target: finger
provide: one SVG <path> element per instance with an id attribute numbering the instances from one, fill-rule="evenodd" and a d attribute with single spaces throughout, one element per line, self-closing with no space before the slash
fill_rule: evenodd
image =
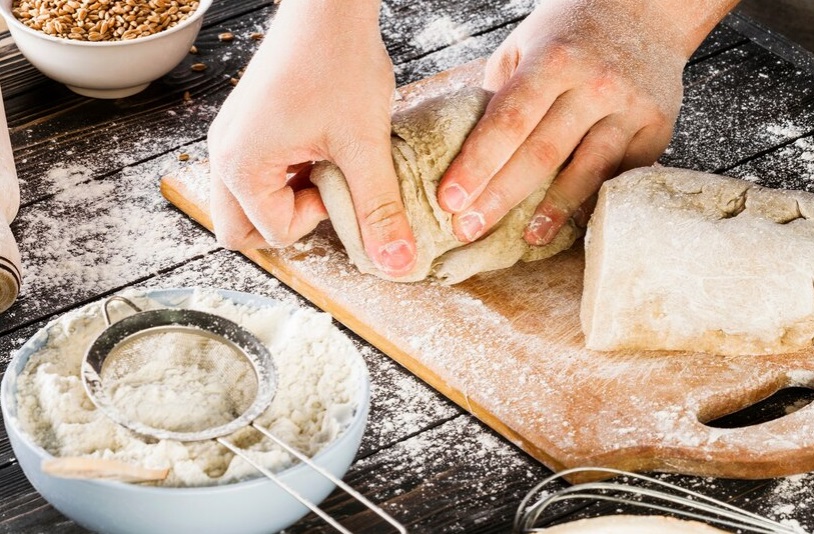
<path id="1" fill-rule="evenodd" d="M 651 124 L 639 130 L 630 142 L 629 147 L 620 167 L 620 170 L 628 170 L 634 168 L 652 165 L 663 153 L 670 141 L 672 136 L 672 124 L 667 125 L 663 124 Z"/>
<path id="2" fill-rule="evenodd" d="M 514 74 L 519 64 L 520 59 L 519 52 L 511 35 L 489 56 L 484 71 L 484 76 L 482 88 L 488 91 L 495 92 L 499 91 Z"/>
<path id="3" fill-rule="evenodd" d="M 320 221 L 327 218 L 327 213 L 316 190 L 312 188 L 295 193 L 292 188 L 286 185 L 286 167 L 271 167 L 263 173 L 236 172 L 223 181 L 239 202 L 245 215 L 269 246 L 276 247 L 288 246 L 313 230 Z"/>
<path id="4" fill-rule="evenodd" d="M 300 172 L 303 168 L 311 167 L 314 163 L 309 161 L 287 166 L 287 174 L 296 174 Z"/>
<path id="5" fill-rule="evenodd" d="M 266 245 L 265 241 L 246 216 L 237 200 L 223 183 L 217 174 L 212 171 L 210 190 L 210 211 L 214 233 L 219 244 L 224 247 L 233 250 L 259 248 Z"/>
<path id="6" fill-rule="evenodd" d="M 556 178 L 532 217 L 525 231 L 524 236 L 527 242 L 534 245 L 544 245 L 550 243 L 562 227 L 578 208 L 597 192 L 603 182 L 615 175 L 625 155 L 634 133 L 621 125 L 621 119 L 611 116 L 601 121 L 587 134 L 574 153 L 571 162 Z"/>
<path id="7" fill-rule="evenodd" d="M 459 154 L 450 166 L 439 184 L 438 200 L 441 207 L 452 214 L 460 213 L 468 208 L 495 175 L 510 159 L 517 149 L 535 128 L 569 81 L 565 76 L 549 77 L 539 73 L 527 72 L 530 68 L 520 64 L 515 75 L 497 92 L 488 105 L 483 116 L 468 137 Z M 557 80 L 546 88 L 539 80 Z"/>
<path id="8" fill-rule="evenodd" d="M 467 209 L 453 217 L 453 229 L 457 238 L 467 243 L 473 241 L 485 233 L 509 211 L 545 183 L 550 183 L 557 171 L 578 145 L 588 130 L 602 118 L 603 112 L 600 107 L 577 103 L 575 93 L 569 92 L 561 96 L 542 120 L 499 172 L 493 178 Z"/>
<path id="9" fill-rule="evenodd" d="M 576 225 L 581 228 L 586 228 L 590 218 L 596 206 L 598 195 L 594 194 L 589 197 L 574 213 L 572 217 Z"/>
<path id="10" fill-rule="evenodd" d="M 409 273 L 415 264 L 416 256 L 416 243 L 402 201 L 391 153 L 391 144 L 389 138 L 384 138 L 377 142 L 361 142 L 356 146 L 344 149 L 335 156 L 335 162 L 346 176 L 365 249 L 372 262 L 382 271 L 391 276 L 397 277 Z"/>
<path id="11" fill-rule="evenodd" d="M 295 192 L 304 189 L 311 187 L 314 187 L 310 179 L 311 172 L 314 166 L 310 163 L 304 166 L 298 166 L 298 170 L 293 175 L 288 178 L 286 185 L 292 188 Z M 289 167 L 287 172 L 291 173 L 291 167 Z"/>

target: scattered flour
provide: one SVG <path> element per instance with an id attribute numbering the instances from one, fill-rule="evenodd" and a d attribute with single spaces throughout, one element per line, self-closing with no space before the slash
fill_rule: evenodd
<path id="1" fill-rule="evenodd" d="M 17 219 L 24 274 L 20 305 L 24 308 L 59 299 L 75 301 L 105 292 L 194 256 L 208 253 L 215 248 L 213 237 L 197 231 L 193 223 L 168 208 L 157 187 L 159 177 L 178 167 L 177 154 L 168 154 L 137 166 L 124 168 L 119 174 L 103 179 L 94 179 L 94 168 L 77 165 L 58 165 L 48 171 L 47 178 L 57 191 L 47 209 L 24 210 Z M 186 150 L 195 155 L 195 146 Z"/>
<path id="2" fill-rule="evenodd" d="M 814 474 L 809 473 L 782 478 L 773 482 L 774 486 L 765 499 L 760 503 L 762 512 L 786 525 L 797 529 L 801 532 L 810 532 L 814 527 L 814 480 Z"/>
<path id="3" fill-rule="evenodd" d="M 98 302 L 65 315 L 48 326 L 44 333 L 47 343 L 32 356 L 17 382 L 18 424 L 33 440 L 55 456 L 84 456 L 119 460 L 150 468 L 171 468 L 165 486 L 198 486 L 224 484 L 258 475 L 253 468 L 213 441 L 183 443 L 170 440 L 145 440 L 113 422 L 96 409 L 84 391 L 79 372 L 85 349 L 105 327 Z M 218 314 L 242 325 L 266 344 L 275 359 L 278 375 L 278 390 L 270 406 L 256 421 L 292 446 L 312 456 L 342 432 L 353 418 L 366 371 L 359 353 L 351 341 L 332 325 L 330 316 L 307 309 L 284 304 L 258 308 L 237 304 L 213 291 L 200 289 L 173 305 Z M 278 471 L 291 465 L 292 458 L 253 429 L 243 428 L 228 438 L 271 470 Z M 130 291 L 124 294 L 144 310 L 164 306 Z"/>
<path id="4" fill-rule="evenodd" d="M 457 43 L 468 37 L 470 33 L 466 26 L 455 22 L 448 16 L 443 16 L 433 20 L 414 36 L 414 40 L 420 49 L 429 50 L 440 48 Z"/>
<path id="5" fill-rule="evenodd" d="M 766 130 L 771 136 L 776 136 L 780 139 L 794 138 L 802 135 L 807 132 L 802 128 L 789 122 L 782 124 L 771 124 L 767 126 Z"/>

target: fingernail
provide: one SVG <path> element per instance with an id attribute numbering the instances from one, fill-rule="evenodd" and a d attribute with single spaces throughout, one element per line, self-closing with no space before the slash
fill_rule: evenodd
<path id="1" fill-rule="evenodd" d="M 485 220 L 482 214 L 478 212 L 469 212 L 459 218 L 458 223 L 459 228 L 469 242 L 474 241 L 480 237 L 484 231 L 485 224 Z"/>
<path id="2" fill-rule="evenodd" d="M 413 249 L 407 241 L 403 240 L 397 240 L 382 246 L 379 250 L 379 268 L 383 271 L 389 274 L 401 274 L 407 271 L 411 267 L 415 260 L 415 255 Z"/>
<path id="3" fill-rule="evenodd" d="M 442 191 L 444 202 L 451 211 L 458 212 L 464 209 L 468 199 L 468 195 L 464 189 L 458 184 L 451 184 Z"/>
<path id="4" fill-rule="evenodd" d="M 549 243 L 553 238 L 555 233 L 553 227 L 553 222 L 551 218 L 545 215 L 539 214 L 533 217 L 526 228 L 525 235 L 527 241 L 535 245 L 544 245 Z"/>

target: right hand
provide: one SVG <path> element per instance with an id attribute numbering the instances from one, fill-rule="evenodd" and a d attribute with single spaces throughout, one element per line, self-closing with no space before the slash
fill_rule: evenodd
<path id="1" fill-rule="evenodd" d="M 738 0 L 546 0 L 538 5 L 493 54 L 487 64 L 483 87 L 496 93 L 437 188 L 440 207 L 453 215 L 454 234 L 463 242 L 471 242 L 488 232 L 507 212 L 549 181 L 550 186 L 523 234 L 531 245 L 547 245 L 571 217 L 585 223 L 602 182 L 625 170 L 652 164 L 668 145 L 682 99 L 682 71 L 687 60 L 703 38 Z"/>
<path id="2" fill-rule="evenodd" d="M 393 277 L 407 274 L 415 263 L 415 242 L 403 206 L 391 154 L 390 112 L 395 85 L 392 67 L 378 29 L 378 0 L 307 2 L 294 0 L 282 3 L 263 42 L 234 91 L 230 94 L 211 126 L 208 139 L 211 164 L 211 213 L 217 239 L 223 246 L 233 249 L 288 246 L 311 231 L 328 215 L 315 187 L 296 188 L 286 176 L 290 167 L 310 161 L 330 160 L 342 170 L 348 183 L 366 252 L 377 267 Z"/>

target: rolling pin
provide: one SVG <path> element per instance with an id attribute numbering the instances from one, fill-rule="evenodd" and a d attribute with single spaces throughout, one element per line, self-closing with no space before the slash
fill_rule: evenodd
<path id="1" fill-rule="evenodd" d="M 0 314 L 8 309 L 18 296 L 21 284 L 21 260 L 18 247 L 10 228 L 10 224 L 15 217 L 19 208 L 20 198 L 19 187 L 4 107 L 3 108 L 2 93 L 0 93 Z"/>

